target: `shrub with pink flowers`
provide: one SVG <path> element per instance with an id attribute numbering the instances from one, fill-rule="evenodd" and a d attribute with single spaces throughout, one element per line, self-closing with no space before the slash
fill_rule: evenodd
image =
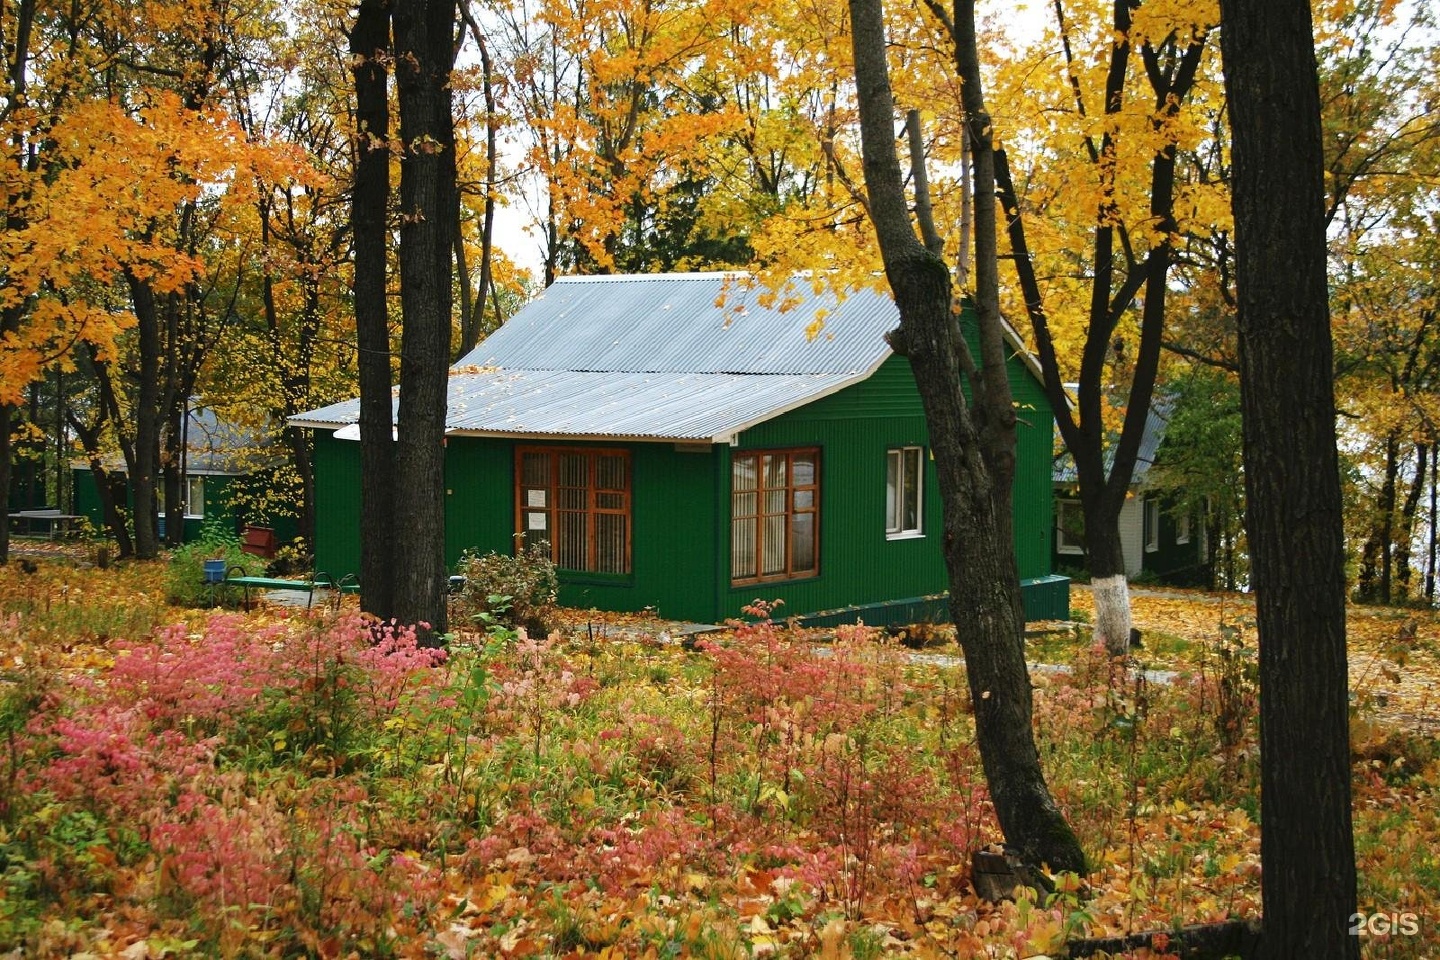
<path id="1" fill-rule="evenodd" d="M 687 648 L 652 621 L 590 612 L 563 612 L 570 628 L 542 636 L 482 621 L 437 650 L 418 647 L 413 631 L 377 624 L 352 612 L 216 614 L 161 609 L 164 624 L 60 643 L 33 581 L 23 583 L 24 605 L 6 607 L 5 570 L 0 573 L 0 953 L 30 956 L 398 957 L 555 956 L 719 957 L 1059 955 L 1065 938 L 1242 915 L 1259 909 L 1252 724 L 1217 652 L 1154 673 L 1089 652 L 1071 632 L 1030 643 L 1063 663 L 1033 672 L 1036 732 L 1052 789 L 1096 859 L 1096 873 L 997 905 L 978 900 L 970 884 L 970 854 L 1000 838 L 974 735 L 967 679 L 955 651 L 910 653 L 863 625 L 818 632 L 775 622 L 769 606 Z M 1357 778 L 1357 836 L 1368 837 L 1370 859 L 1425 864 L 1425 840 L 1396 827 L 1397 807 L 1440 828 L 1425 799 L 1435 766 L 1412 742 L 1384 741 L 1384 764 Z M 1426 887 L 1375 884 L 1398 909 L 1421 912 L 1435 900 Z M 1216 726 L 1232 706 L 1240 723 Z M 1167 643 L 1147 631 L 1147 650 Z"/>

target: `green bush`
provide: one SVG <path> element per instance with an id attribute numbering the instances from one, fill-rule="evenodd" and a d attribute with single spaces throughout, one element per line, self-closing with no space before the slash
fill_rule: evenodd
<path id="1" fill-rule="evenodd" d="M 525 629 L 532 637 L 545 637 L 554 624 L 558 591 L 558 578 L 546 544 L 535 544 L 512 555 L 466 551 L 457 565 L 457 573 L 464 577 L 463 587 L 452 599 L 452 624 L 467 621 L 481 625 Z"/>
<path id="2" fill-rule="evenodd" d="M 265 560 L 242 551 L 240 538 L 218 520 L 207 520 L 202 527 L 200 535 L 197 539 L 178 548 L 173 552 L 167 569 L 165 582 L 167 599 L 173 604 L 187 606 L 204 606 L 214 602 L 235 603 L 239 597 L 227 596 L 235 591 L 213 590 L 204 580 L 204 561 L 209 560 L 224 560 L 228 571 L 233 565 L 243 568 L 246 575 L 262 575 L 265 571 Z"/>

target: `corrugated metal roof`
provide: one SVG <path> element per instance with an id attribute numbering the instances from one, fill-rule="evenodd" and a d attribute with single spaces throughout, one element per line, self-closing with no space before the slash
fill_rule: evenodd
<path id="1" fill-rule="evenodd" d="M 882 336 L 898 325 L 898 312 L 891 297 L 871 290 L 853 292 L 842 301 L 830 292 L 815 293 L 808 281 L 796 280 L 780 296 L 781 301 L 794 297 L 794 305 L 785 310 L 760 305 L 767 292 L 736 274 L 708 273 L 560 278 L 461 361 L 459 365 L 498 366 L 510 369 L 633 372 L 792 374 L 856 373 L 874 369 L 890 352 Z M 824 328 L 814 340 L 806 338 L 806 328 L 824 310 Z"/>
<path id="2" fill-rule="evenodd" d="M 841 297 L 800 277 L 774 296 L 742 274 L 706 273 L 561 278 L 527 305 L 451 369 L 447 431 L 479 435 L 528 435 L 726 441 L 740 431 L 869 377 L 891 353 L 883 336 L 899 325 L 898 311 L 890 295 L 866 289 Z M 358 420 L 358 402 L 352 400 L 290 418 L 300 427 L 342 427 Z M 806 328 L 823 318 L 823 328 L 812 340 Z"/>
<path id="3" fill-rule="evenodd" d="M 724 442 L 745 428 L 839 390 L 869 374 L 723 374 L 627 373 L 488 369 L 482 372 L 452 375 L 448 400 L 447 433 L 475 435 L 509 435 Z M 291 421 L 301 426 L 337 426 L 357 421 L 359 402 L 352 400 L 303 415 Z"/>
<path id="4" fill-rule="evenodd" d="M 275 438 L 268 424 L 260 426 L 243 425 L 222 417 L 211 409 L 196 405 L 187 408 L 188 418 L 185 427 L 184 469 L 187 474 L 196 475 L 242 476 L 276 464 L 283 458 L 275 450 Z M 106 469 L 122 473 L 126 471 L 125 459 L 116 454 L 105 459 Z M 86 469 L 91 468 L 88 460 L 76 459 L 73 465 Z"/>

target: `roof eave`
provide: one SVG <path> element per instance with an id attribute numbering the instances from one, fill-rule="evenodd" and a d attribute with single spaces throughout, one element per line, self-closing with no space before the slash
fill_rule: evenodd
<path id="1" fill-rule="evenodd" d="M 526 440 L 535 441 L 602 443 L 607 442 L 628 443 L 724 444 L 729 442 L 729 436 L 685 436 L 595 433 L 573 433 L 526 431 L 499 431 L 468 429 L 447 429 L 445 436 Z"/>
<path id="2" fill-rule="evenodd" d="M 335 420 L 322 420 L 309 418 L 302 414 L 287 418 L 286 423 L 290 426 L 302 429 L 339 429 L 351 425 L 357 421 Z"/>
<path id="3" fill-rule="evenodd" d="M 745 421 L 731 429 L 723 441 L 718 438 L 716 442 L 732 442 L 745 431 L 792 411 L 816 402 L 870 378 L 893 353 L 887 348 L 875 363 L 867 369 L 855 373 L 827 386 L 772 409 L 764 414 Z"/>

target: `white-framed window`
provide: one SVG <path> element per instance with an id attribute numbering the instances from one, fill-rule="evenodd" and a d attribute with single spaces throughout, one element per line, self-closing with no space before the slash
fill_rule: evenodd
<path id="1" fill-rule="evenodd" d="M 1176 525 L 1175 540 L 1176 544 L 1188 544 L 1191 539 L 1191 531 L 1192 519 L 1190 513 L 1187 511 L 1176 516 Z"/>
<path id="2" fill-rule="evenodd" d="M 194 518 L 203 518 L 205 505 L 203 476 L 186 476 L 184 486 L 184 516 Z"/>
<path id="3" fill-rule="evenodd" d="M 891 538 L 923 536 L 923 498 L 924 448 L 916 445 L 887 450 L 886 523 L 886 535 Z"/>
<path id="4" fill-rule="evenodd" d="M 1085 551 L 1085 542 L 1084 535 L 1085 527 L 1082 505 L 1078 500 L 1055 500 L 1056 518 L 1056 549 L 1058 553 L 1070 555 L 1083 555 Z"/>
<path id="5" fill-rule="evenodd" d="M 1144 548 L 1146 552 L 1157 552 L 1160 544 L 1160 504 L 1157 498 L 1151 497 L 1145 499 L 1143 504 Z"/>

